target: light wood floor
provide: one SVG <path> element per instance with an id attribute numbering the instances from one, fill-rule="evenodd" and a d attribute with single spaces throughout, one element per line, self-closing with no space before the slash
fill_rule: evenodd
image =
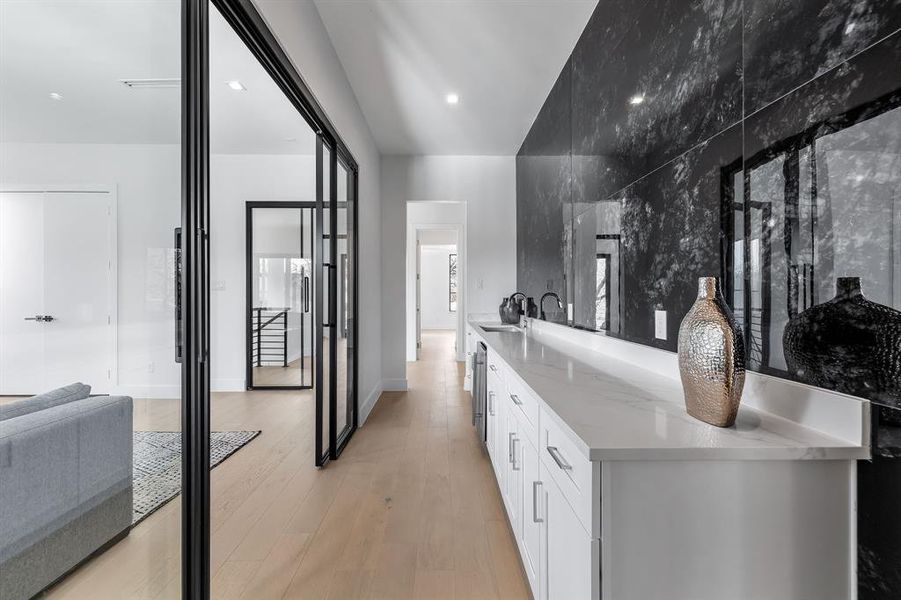
<path id="1" fill-rule="evenodd" d="M 261 429 L 263 434 L 212 471 L 212 582 L 214 599 L 331 598 L 427 599 L 432 598 L 529 598 L 527 588 L 488 459 L 481 448 L 471 424 L 469 395 L 462 390 L 463 365 L 453 362 L 452 332 L 423 332 L 422 361 L 408 365 L 409 392 L 384 394 L 365 425 L 360 428 L 340 459 L 322 470 L 313 468 L 313 406 L 310 392 L 287 391 L 215 394 L 212 418 L 214 429 Z M 124 540 L 74 573 L 50 592 L 51 598 L 177 598 L 179 587 L 180 502 L 177 498 L 145 520 Z M 135 403 L 135 427 L 141 429 L 175 429 L 178 425 L 178 403 L 155 400 Z"/>

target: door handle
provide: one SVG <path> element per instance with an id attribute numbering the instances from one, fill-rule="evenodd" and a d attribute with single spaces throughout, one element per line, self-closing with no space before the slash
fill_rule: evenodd
<path id="1" fill-rule="evenodd" d="M 513 463 L 513 441 L 516 433 L 508 433 L 508 462 Z"/>
<path id="2" fill-rule="evenodd" d="M 540 523 L 544 521 L 544 519 L 538 516 L 538 507 L 540 502 L 540 498 L 538 492 L 539 487 L 543 486 L 543 482 L 539 481 L 533 481 L 533 522 Z"/>
<path id="3" fill-rule="evenodd" d="M 495 416 L 494 405 L 494 392 L 489 392 L 488 395 L 488 407 L 489 415 L 491 416 Z"/>
<path id="4" fill-rule="evenodd" d="M 175 363 L 182 363 L 184 347 L 183 344 L 183 317 L 182 278 L 183 272 L 182 249 L 182 228 L 177 226 L 174 230 L 174 251 L 173 255 L 174 265 L 174 315 L 175 359 Z"/>
<path id="5" fill-rule="evenodd" d="M 55 320 L 54 316 L 46 315 L 36 315 L 33 317 L 26 317 L 23 319 L 27 321 L 46 322 L 50 322 Z"/>
<path id="6" fill-rule="evenodd" d="M 560 469 L 565 470 L 571 470 L 572 466 L 564 459 L 557 448 L 552 446 L 547 446 L 547 450 L 553 459 Z"/>
<path id="7" fill-rule="evenodd" d="M 304 275 L 302 287 L 303 305 L 303 313 L 310 313 L 310 278 Z"/>
<path id="8" fill-rule="evenodd" d="M 510 397 L 514 404 L 520 407 L 523 403 L 516 394 L 510 394 Z"/>
<path id="9" fill-rule="evenodd" d="M 517 442 L 522 442 L 516 437 L 513 438 L 512 453 L 512 468 L 515 472 L 521 470 L 521 467 L 517 465 L 516 454 L 516 446 Z"/>

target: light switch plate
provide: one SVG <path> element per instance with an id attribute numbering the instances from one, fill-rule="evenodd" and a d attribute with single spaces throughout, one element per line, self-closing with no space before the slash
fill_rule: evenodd
<path id="1" fill-rule="evenodd" d="M 655 335 L 656 339 L 667 340 L 667 314 L 665 310 L 655 310 Z"/>
<path id="2" fill-rule="evenodd" d="M 573 303 L 568 303 L 567 306 L 567 320 L 571 322 L 573 321 L 574 317 L 574 307 Z"/>

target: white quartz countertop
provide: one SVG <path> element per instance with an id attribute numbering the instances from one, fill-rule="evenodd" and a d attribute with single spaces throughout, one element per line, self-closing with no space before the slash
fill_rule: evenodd
<path id="1" fill-rule="evenodd" d="M 689 416 L 685 410 L 681 383 L 677 380 L 583 348 L 554 336 L 527 329 L 523 332 L 486 332 L 478 326 L 498 324 L 470 321 L 473 331 L 515 374 L 554 414 L 589 460 L 798 460 L 867 458 L 868 450 L 845 440 L 834 438 L 786 419 L 742 406 L 735 425 L 729 428 L 714 427 Z"/>

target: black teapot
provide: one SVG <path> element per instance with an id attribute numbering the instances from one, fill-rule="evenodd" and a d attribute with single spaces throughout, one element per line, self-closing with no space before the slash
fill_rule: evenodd
<path id="1" fill-rule="evenodd" d="M 525 295 L 519 291 L 507 298 L 504 298 L 499 308 L 499 315 L 502 323 L 507 324 L 518 324 L 523 313 L 521 303 L 521 301 L 517 301 L 517 295 L 525 300 Z"/>

